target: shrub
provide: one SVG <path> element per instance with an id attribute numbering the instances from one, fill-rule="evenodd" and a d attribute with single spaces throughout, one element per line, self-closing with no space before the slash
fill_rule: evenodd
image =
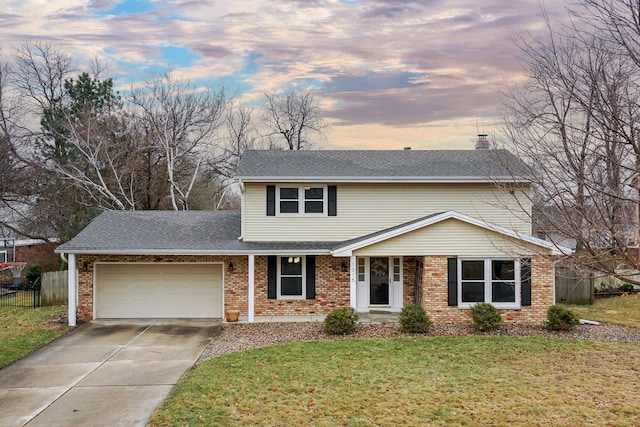
<path id="1" fill-rule="evenodd" d="M 618 287 L 619 290 L 625 292 L 630 292 L 634 291 L 634 286 L 630 284 L 626 283 Z"/>
<path id="2" fill-rule="evenodd" d="M 557 331 L 562 330 L 571 330 L 575 325 L 579 323 L 578 319 L 573 312 L 563 307 L 555 305 L 549 308 L 547 312 L 547 328 L 551 330 Z"/>
<path id="3" fill-rule="evenodd" d="M 351 307 L 344 307 L 332 310 L 326 317 L 324 321 L 324 324 L 326 332 L 332 335 L 345 335 L 353 333 L 356 327 L 356 323 L 359 319 L 359 314 Z"/>
<path id="4" fill-rule="evenodd" d="M 37 278 L 41 276 L 41 269 L 39 265 L 30 265 L 27 270 L 26 277 L 27 282 L 29 283 L 33 283 Z"/>
<path id="5" fill-rule="evenodd" d="M 470 315 L 473 321 L 474 326 L 477 331 L 490 331 L 498 328 L 502 319 L 497 309 L 492 305 L 488 303 L 476 303 L 470 310 Z"/>
<path id="6" fill-rule="evenodd" d="M 423 308 L 419 306 L 412 305 L 408 305 L 403 307 L 399 316 L 400 328 L 400 332 L 413 333 L 427 333 L 433 323 Z"/>

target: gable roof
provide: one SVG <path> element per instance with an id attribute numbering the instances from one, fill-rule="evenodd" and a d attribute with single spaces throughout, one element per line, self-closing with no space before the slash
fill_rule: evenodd
<path id="1" fill-rule="evenodd" d="M 512 171 L 516 171 L 519 177 L 516 181 L 525 182 L 529 181 L 526 165 L 518 158 L 506 150 L 319 150 L 315 151 L 249 150 L 244 153 L 234 177 L 240 181 L 257 181 L 282 182 L 309 181 L 394 182 L 474 182 L 513 181 Z M 511 172 L 503 166 L 508 164 Z"/>
<path id="2" fill-rule="evenodd" d="M 347 241 L 333 247 L 331 253 L 334 256 L 351 256 L 354 251 L 410 232 L 425 227 L 435 224 L 448 219 L 454 219 L 491 231 L 501 234 L 507 237 L 522 241 L 549 250 L 552 255 L 557 255 L 568 254 L 573 252 L 570 248 L 560 247 L 548 241 L 514 231 L 510 229 L 494 224 L 454 211 L 441 212 L 443 213 L 432 214 L 415 220 Z"/>

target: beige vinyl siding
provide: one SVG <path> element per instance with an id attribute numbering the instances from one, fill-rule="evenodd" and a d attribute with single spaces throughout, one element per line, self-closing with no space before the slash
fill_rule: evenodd
<path id="1" fill-rule="evenodd" d="M 529 254 L 548 253 L 548 250 L 523 242 L 514 240 L 499 233 L 487 230 L 483 228 L 454 219 L 449 219 L 387 240 L 355 251 L 353 255 L 362 256 L 437 255 L 473 256 L 492 257 L 503 256 L 514 257 Z"/>
<path id="2" fill-rule="evenodd" d="M 307 217 L 303 216 L 287 217 L 266 217 L 266 184 L 244 183 L 243 233 L 244 241 L 341 241 L 361 236 L 432 214 L 452 210 L 527 234 L 531 232 L 530 219 L 522 211 L 519 205 L 529 206 L 528 197 L 518 192 L 513 195 L 498 189 L 492 184 L 390 184 L 379 183 L 359 184 L 337 184 L 337 217 Z"/>

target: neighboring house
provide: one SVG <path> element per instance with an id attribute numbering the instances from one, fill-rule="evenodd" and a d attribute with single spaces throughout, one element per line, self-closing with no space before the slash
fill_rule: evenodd
<path id="1" fill-rule="evenodd" d="M 49 271 L 59 269 L 61 262 L 59 256 L 54 253 L 55 249 L 59 244 L 56 238 L 48 241 L 38 239 L 30 239 L 0 238 L 0 265 L 17 262 L 23 263 L 27 262 L 27 267 L 36 266 L 45 271 Z M 25 276 L 29 269 L 22 267 L 19 272 L 20 275 Z M 18 272 L 14 270 L 10 272 L 5 270 L 5 277 Z"/>
<path id="2" fill-rule="evenodd" d="M 74 324 L 76 313 L 81 320 L 100 318 L 220 318 L 228 309 L 238 309 L 250 322 L 261 316 L 325 315 L 336 307 L 353 306 L 359 311 L 399 311 L 407 304 L 421 304 L 435 322 L 468 322 L 467 308 L 480 301 L 493 303 L 509 321 L 541 322 L 554 299 L 554 266 L 552 256 L 562 252 L 550 243 L 531 236 L 531 220 L 521 210 L 528 205 L 529 180 L 524 176 L 516 180 L 501 165 L 506 161 L 517 170 L 520 160 L 506 151 L 482 150 L 454 150 L 432 151 L 400 150 L 394 151 L 246 151 L 235 175 L 242 192 L 242 211 L 144 211 L 104 212 L 69 242 L 56 249 L 68 257 L 70 265 L 70 323 Z"/>

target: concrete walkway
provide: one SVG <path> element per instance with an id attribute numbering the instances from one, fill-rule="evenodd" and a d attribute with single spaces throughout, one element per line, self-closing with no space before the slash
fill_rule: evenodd
<path id="1" fill-rule="evenodd" d="M 0 370 L 0 426 L 56 427 L 61 426 L 145 426 L 151 415 L 186 371 L 196 362 L 206 346 L 220 329 L 220 322 L 199 320 L 146 321 L 103 321 L 86 324 L 19 361 Z"/>

